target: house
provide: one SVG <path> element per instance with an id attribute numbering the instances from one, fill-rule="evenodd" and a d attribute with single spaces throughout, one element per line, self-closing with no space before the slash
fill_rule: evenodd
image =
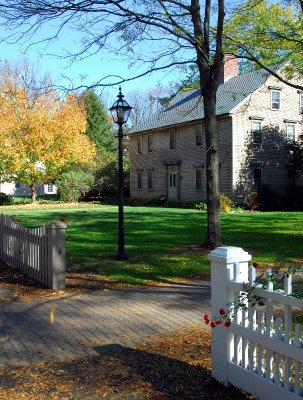
<path id="1" fill-rule="evenodd" d="M 256 191 L 260 184 L 270 185 L 273 190 L 282 196 L 298 182 L 285 147 L 285 139 L 295 140 L 301 132 L 301 123 L 303 107 L 303 93 L 283 83 L 262 69 L 244 74 L 238 74 L 238 59 L 229 57 L 225 63 L 221 84 L 218 89 L 217 98 L 217 129 L 219 145 L 220 169 L 220 192 L 236 200 L 243 200 L 247 194 Z M 130 136 L 130 197 L 147 199 L 162 196 L 174 201 L 206 201 L 206 183 L 205 160 L 206 151 L 203 127 L 203 102 L 199 90 L 188 90 L 177 95 L 166 108 L 139 124 Z M 275 71 L 280 73 L 285 65 L 275 66 Z"/>
<path id="2" fill-rule="evenodd" d="M 27 197 L 31 196 L 31 189 L 26 185 L 22 183 L 16 182 L 6 182 L 4 183 L 0 183 L 0 192 L 3 193 L 18 197 Z M 37 185 L 37 194 L 38 196 L 49 195 L 53 195 L 57 194 L 57 189 L 56 185 L 51 183 L 47 184 L 46 184 L 40 183 L 42 184 Z"/>

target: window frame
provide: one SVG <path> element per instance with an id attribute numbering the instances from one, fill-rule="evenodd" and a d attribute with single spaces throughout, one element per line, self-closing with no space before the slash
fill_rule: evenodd
<path id="1" fill-rule="evenodd" d="M 137 140 L 137 152 L 138 154 L 142 154 L 142 137 L 138 137 Z"/>
<path id="2" fill-rule="evenodd" d="M 148 170 L 147 173 L 147 190 L 153 190 L 154 188 L 154 184 L 153 186 L 154 181 L 153 172 L 152 170 Z"/>
<path id="3" fill-rule="evenodd" d="M 147 143 L 148 151 L 149 153 L 153 152 L 153 137 L 152 135 L 148 135 L 147 138 Z"/>
<path id="4" fill-rule="evenodd" d="M 54 191 L 54 184 L 52 183 L 48 183 L 47 186 L 47 193 L 53 193 Z M 51 190 L 49 190 L 50 188 L 51 186 Z"/>
<path id="5" fill-rule="evenodd" d="M 198 191 L 202 191 L 202 185 L 203 173 L 202 168 L 196 168 L 195 171 L 195 190 Z M 200 179 L 198 179 L 198 173 L 200 173 Z M 199 186 L 198 184 L 199 181 Z"/>
<path id="6" fill-rule="evenodd" d="M 143 190 L 143 172 L 142 170 L 138 170 L 137 173 L 137 190 Z M 140 186 L 139 184 L 140 181 Z M 140 180 L 139 178 L 140 176 Z"/>
<path id="7" fill-rule="evenodd" d="M 173 128 L 172 130 L 169 130 L 169 149 L 173 149 L 172 150 L 176 148 L 176 132 Z M 172 139 L 173 137 L 173 141 Z"/>
<path id="8" fill-rule="evenodd" d="M 281 91 L 276 89 L 272 89 L 271 92 L 270 100 L 271 102 L 271 110 L 275 111 L 279 111 L 281 108 Z M 279 99 L 278 103 L 277 101 L 274 102 L 273 96 L 275 93 L 279 94 Z M 274 104 L 277 104 L 278 106 L 279 107 L 275 107 Z"/>
<path id="9" fill-rule="evenodd" d="M 292 122 L 286 122 L 286 134 L 287 140 L 291 141 L 295 141 L 296 139 L 296 123 Z M 291 138 L 290 139 L 288 129 L 290 126 L 293 127 L 293 137 Z"/>
<path id="10" fill-rule="evenodd" d="M 172 188 L 176 188 L 176 180 L 177 182 L 176 175 L 177 173 L 174 171 L 170 171 L 169 174 L 169 187 Z"/>
<path id="11" fill-rule="evenodd" d="M 202 147 L 203 145 L 203 124 L 199 125 L 198 124 L 195 128 L 195 146 L 198 147 Z M 198 137 L 200 137 L 200 141 L 198 143 Z"/>
<path id="12" fill-rule="evenodd" d="M 252 119 L 251 122 L 252 141 L 253 144 L 258 145 L 262 145 L 262 120 L 254 119 Z M 259 124 L 260 128 L 261 129 L 254 129 L 254 125 L 255 123 Z M 256 140 L 256 135 L 259 135 L 259 140 Z"/>

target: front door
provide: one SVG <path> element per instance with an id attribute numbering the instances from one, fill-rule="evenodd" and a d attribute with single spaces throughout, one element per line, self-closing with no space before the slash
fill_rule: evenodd
<path id="1" fill-rule="evenodd" d="M 177 184 L 176 186 L 177 180 L 177 173 L 175 172 L 169 172 L 168 181 L 168 199 L 171 200 L 175 201 L 177 198 Z"/>

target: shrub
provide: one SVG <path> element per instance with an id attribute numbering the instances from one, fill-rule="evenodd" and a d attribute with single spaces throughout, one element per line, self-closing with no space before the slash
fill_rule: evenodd
<path id="1" fill-rule="evenodd" d="M 2 191 L 0 194 L 0 203 L 1 207 L 3 205 L 9 205 L 13 204 L 13 197 L 11 195 L 3 193 Z"/>
<path id="2" fill-rule="evenodd" d="M 233 200 L 232 200 L 227 196 L 223 194 L 220 194 L 220 211 L 223 213 L 229 213 L 235 208 L 235 204 Z"/>
<path id="3" fill-rule="evenodd" d="M 75 202 L 79 201 L 81 197 L 85 195 L 85 193 L 89 190 L 92 185 L 94 181 L 94 177 L 91 173 L 85 172 L 81 170 L 73 170 L 63 173 L 57 181 L 56 184 L 58 188 L 59 195 L 61 200 L 68 202 Z"/>
<path id="4" fill-rule="evenodd" d="M 256 192 L 252 192 L 246 196 L 245 201 L 247 205 L 247 207 L 251 210 L 255 210 L 257 209 L 259 205 L 258 200 L 258 196 Z"/>
<path id="5" fill-rule="evenodd" d="M 194 203 L 194 208 L 200 210 L 198 211 L 202 211 L 206 212 L 207 210 L 207 204 L 202 202 L 197 202 L 199 203 Z"/>

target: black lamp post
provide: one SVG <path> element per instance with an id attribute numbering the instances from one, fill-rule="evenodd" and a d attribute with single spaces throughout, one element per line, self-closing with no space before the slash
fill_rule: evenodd
<path id="1" fill-rule="evenodd" d="M 122 126 L 127 122 L 130 112 L 132 108 L 123 98 L 120 86 L 119 91 L 118 99 L 109 110 L 111 112 L 114 122 L 119 125 L 118 136 L 118 167 L 119 181 L 118 185 L 119 201 L 119 221 L 118 244 L 118 252 L 117 256 L 118 260 L 124 260 L 128 258 L 125 252 L 124 237 L 124 211 L 123 213 L 124 201 L 123 191 L 124 185 L 123 162 L 123 130 Z"/>

